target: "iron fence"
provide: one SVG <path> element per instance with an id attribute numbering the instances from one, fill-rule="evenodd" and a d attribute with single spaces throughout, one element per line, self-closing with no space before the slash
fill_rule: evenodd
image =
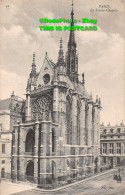
<path id="1" fill-rule="evenodd" d="M 40 188 L 47 189 L 51 189 L 63 186 L 68 184 L 73 183 L 77 181 L 83 180 L 96 174 L 90 169 L 87 169 L 89 170 L 74 173 L 74 174 L 69 175 L 65 176 L 61 176 L 54 178 L 45 178 L 37 177 L 26 175 L 18 175 L 9 173 L 5 173 L 3 178 L 0 179 L 2 179 L 11 181 L 17 183 L 21 183 L 19 182 L 26 184 L 24 183 L 29 183 L 29 185 L 33 185 L 33 184 L 38 186 Z M 107 170 L 103 170 L 100 172 L 108 170 L 106 169 Z"/>

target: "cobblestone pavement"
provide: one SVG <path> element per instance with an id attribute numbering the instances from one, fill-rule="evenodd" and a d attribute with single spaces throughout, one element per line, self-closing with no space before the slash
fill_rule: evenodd
<path id="1" fill-rule="evenodd" d="M 2 181 L 0 184 L 0 195 L 9 195 L 13 193 L 25 192 L 26 195 L 26 191 L 31 190 L 35 188 L 36 188 L 36 186 L 26 185 L 22 185 L 11 183 L 6 181 Z"/>
<path id="2" fill-rule="evenodd" d="M 89 179 L 88 181 L 84 181 L 78 184 L 73 185 L 67 188 L 65 188 L 59 191 L 51 192 L 44 192 L 36 189 L 28 190 L 28 189 L 18 193 L 18 192 L 13 193 L 13 195 L 36 195 L 40 194 L 51 195 L 88 195 L 125 195 L 125 169 L 124 167 L 124 171 L 121 172 L 122 181 L 121 183 L 117 183 L 117 181 L 112 179 L 115 171 L 116 173 L 115 169 L 114 172 L 108 173 L 104 175 L 96 177 L 96 178 Z M 12 192 L 14 192 L 13 190 Z M 118 174 L 118 171 L 117 172 Z"/>

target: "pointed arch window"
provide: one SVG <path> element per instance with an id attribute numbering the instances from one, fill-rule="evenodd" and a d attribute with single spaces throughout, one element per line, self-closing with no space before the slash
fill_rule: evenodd
<path id="1" fill-rule="evenodd" d="M 56 152 L 56 133 L 54 129 L 52 129 L 52 151 L 53 153 Z"/>
<path id="2" fill-rule="evenodd" d="M 33 153 L 34 152 L 35 140 L 35 132 L 31 129 L 30 129 L 27 134 L 26 136 L 25 147 L 25 152 L 32 152 Z"/>

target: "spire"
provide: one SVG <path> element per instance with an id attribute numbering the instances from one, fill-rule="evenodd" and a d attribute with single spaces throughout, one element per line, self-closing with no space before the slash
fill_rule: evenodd
<path id="1" fill-rule="evenodd" d="M 35 85 L 36 85 L 36 81 L 37 75 L 36 70 L 35 57 L 35 51 L 33 54 L 33 55 L 32 70 L 31 68 L 30 78 L 28 82 L 28 89 L 27 87 L 28 91 L 30 87 L 32 91 L 33 90 Z"/>
<path id="2" fill-rule="evenodd" d="M 68 45 L 74 44 L 76 48 L 75 35 L 73 30 L 71 30 L 70 33 Z M 72 0 L 72 4 L 71 17 L 71 26 L 74 26 L 74 21 L 73 23 L 74 16 L 74 12 L 73 7 L 74 3 L 73 5 L 73 0 Z"/>
<path id="3" fill-rule="evenodd" d="M 84 85 L 85 81 L 85 76 L 83 71 L 82 78 L 82 82 Z"/>
<path id="4" fill-rule="evenodd" d="M 76 46 L 75 37 L 74 30 L 71 30 L 70 32 L 68 44 L 68 50 L 66 56 L 66 62 L 67 70 L 67 74 L 72 82 L 78 82 L 78 57 L 76 51 Z M 75 26 L 74 25 L 74 17 L 73 0 L 72 3 L 71 18 L 71 27 Z"/>
<path id="5" fill-rule="evenodd" d="M 59 54 L 58 59 L 58 63 L 64 64 L 64 59 L 63 52 L 63 48 L 62 44 L 63 42 L 61 37 L 60 42 L 60 46 L 58 54 Z"/>
<path id="6" fill-rule="evenodd" d="M 60 54 L 58 56 L 57 69 L 58 74 L 66 74 L 66 67 L 63 54 L 63 48 L 62 44 L 63 42 L 61 37 L 60 42 L 60 46 L 58 54 Z"/>
<path id="7" fill-rule="evenodd" d="M 36 69 L 35 58 L 35 52 L 33 53 L 33 57 L 32 68 L 31 73 L 36 73 Z"/>
<path id="8" fill-rule="evenodd" d="M 11 96 L 12 97 L 16 96 L 15 95 L 13 90 Z"/>
<path id="9" fill-rule="evenodd" d="M 26 90 L 28 93 L 30 90 L 30 82 L 28 78 Z"/>
<path id="10" fill-rule="evenodd" d="M 99 97 L 99 106 L 101 106 L 101 99 Z"/>
<path id="11" fill-rule="evenodd" d="M 96 95 L 96 102 L 98 105 L 98 95 Z"/>
<path id="12" fill-rule="evenodd" d="M 93 100 L 92 91 L 90 94 L 90 100 Z"/>

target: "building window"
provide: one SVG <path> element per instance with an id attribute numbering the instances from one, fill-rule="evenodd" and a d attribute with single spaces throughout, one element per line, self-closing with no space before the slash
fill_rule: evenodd
<path id="1" fill-rule="evenodd" d="M 2 144 L 2 153 L 5 153 L 5 144 Z"/>
<path id="2" fill-rule="evenodd" d="M 103 143 L 103 153 L 107 153 L 107 144 L 105 143 Z"/>
<path id="3" fill-rule="evenodd" d="M 106 157 L 103 157 L 103 163 L 106 164 Z"/>
<path id="4" fill-rule="evenodd" d="M 121 154 L 121 143 L 117 143 L 117 154 Z"/>
<path id="5" fill-rule="evenodd" d="M 35 140 L 35 132 L 31 129 L 30 129 L 27 134 L 26 136 L 25 147 L 25 152 L 29 152 L 33 153 L 34 152 Z"/>
<path id="6" fill-rule="evenodd" d="M 0 124 L 0 131 L 2 131 L 2 124 Z"/>
<path id="7" fill-rule="evenodd" d="M 5 178 L 5 168 L 2 168 L 1 171 L 1 178 Z"/>
<path id="8" fill-rule="evenodd" d="M 110 133 L 113 133 L 113 129 L 110 129 Z"/>
<path id="9" fill-rule="evenodd" d="M 2 160 L 2 164 L 5 164 L 5 160 Z"/>
<path id="10" fill-rule="evenodd" d="M 105 128 L 103 131 L 105 135 L 107 130 Z"/>
<path id="11" fill-rule="evenodd" d="M 120 133 L 121 129 L 119 127 L 117 130 L 117 133 Z"/>
<path id="12" fill-rule="evenodd" d="M 115 144 L 111 143 L 109 144 L 110 148 L 109 150 L 110 154 L 113 154 L 114 152 L 114 145 Z"/>
<path id="13" fill-rule="evenodd" d="M 40 85 L 39 83 L 38 88 L 41 88 L 41 84 Z"/>

